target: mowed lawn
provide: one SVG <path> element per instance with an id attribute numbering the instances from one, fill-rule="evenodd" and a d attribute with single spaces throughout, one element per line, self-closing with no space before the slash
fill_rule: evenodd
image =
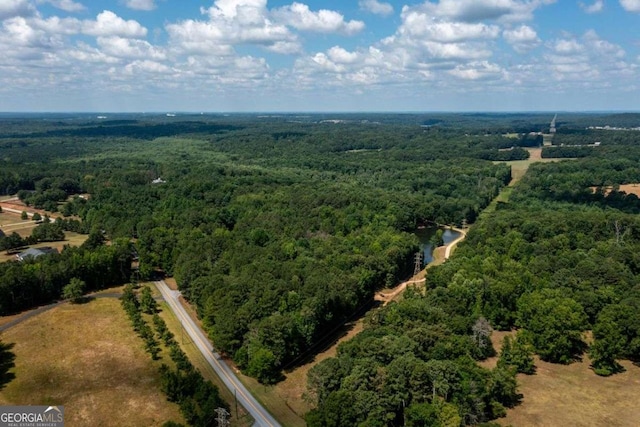
<path id="1" fill-rule="evenodd" d="M 16 378 L 0 392 L 0 405 L 14 404 L 27 405 L 64 405 L 66 426 L 159 426 L 167 420 L 184 422 L 176 404 L 168 402 L 160 389 L 159 364 L 170 359 L 163 350 L 161 360 L 154 362 L 143 348 L 143 341 L 134 332 L 117 299 L 98 299 L 78 305 L 65 304 L 27 320 L 2 333 L 2 341 L 15 344 L 13 351 L 16 355 Z"/>
<path id="2" fill-rule="evenodd" d="M 12 213 L 4 211 L 0 213 L 0 229 L 7 235 L 16 232 L 23 237 L 31 235 L 32 230 L 38 225 L 32 220 L 22 220 L 19 214 Z"/>

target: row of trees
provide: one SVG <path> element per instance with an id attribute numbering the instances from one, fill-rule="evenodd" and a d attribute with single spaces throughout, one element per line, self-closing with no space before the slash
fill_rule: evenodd
<path id="1" fill-rule="evenodd" d="M 88 246 L 76 247 L 67 247 L 59 254 L 50 254 L 19 262 L 12 262 L 0 263 L 0 315 L 6 315 L 14 313 L 56 300 L 61 298 L 64 287 L 74 278 L 81 280 L 86 283 L 86 291 L 93 291 L 128 282 L 131 274 L 132 247 L 128 240 L 117 240 L 110 245 L 103 245 L 93 248 Z"/>
<path id="2" fill-rule="evenodd" d="M 146 350 L 154 360 L 160 359 L 161 348 L 160 342 L 168 349 L 173 368 L 164 362 L 159 368 L 161 379 L 161 387 L 169 401 L 177 403 L 188 425 L 196 427 L 217 426 L 216 409 L 223 408 L 228 411 L 229 407 L 221 398 L 217 387 L 203 377 L 193 366 L 186 355 L 179 346 L 173 334 L 168 328 L 165 322 L 158 314 L 159 308 L 148 285 L 143 287 L 138 298 L 135 291 L 134 285 L 130 284 L 125 287 L 121 300 L 123 308 L 128 315 L 136 332 L 144 341 Z M 147 322 L 144 315 L 152 315 L 153 330 Z M 179 424 L 172 422 L 166 422 L 165 426 L 179 426 Z"/>

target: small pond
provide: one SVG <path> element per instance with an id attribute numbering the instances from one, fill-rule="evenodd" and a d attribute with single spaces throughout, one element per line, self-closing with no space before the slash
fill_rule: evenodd
<path id="1" fill-rule="evenodd" d="M 420 248 L 423 252 L 423 266 L 433 261 L 433 246 L 430 241 L 438 229 L 442 229 L 444 231 L 443 236 L 444 244 L 447 245 L 458 238 L 462 234 L 459 232 L 448 228 L 432 225 L 434 226 L 427 226 L 416 229 L 414 233 L 418 238 L 420 242 Z"/>

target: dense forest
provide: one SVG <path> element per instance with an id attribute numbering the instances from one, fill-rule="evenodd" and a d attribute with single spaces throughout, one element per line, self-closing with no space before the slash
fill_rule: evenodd
<path id="1" fill-rule="evenodd" d="M 511 170 L 503 161 L 527 159 L 527 147 L 539 146 L 552 117 L 545 115 L 470 114 L 456 115 L 360 115 L 259 117 L 243 115 L 175 117 L 129 115 L 99 122 L 88 117 L 3 118 L 0 122 L 0 194 L 16 194 L 27 205 L 58 212 L 65 218 L 47 225 L 51 229 L 91 233 L 87 244 L 25 263 L 11 262 L 0 265 L 0 310 L 9 313 L 59 298 L 70 279 L 84 280 L 88 290 L 130 281 L 132 257 L 139 257 L 139 277 L 174 276 L 183 295 L 194 305 L 216 347 L 262 383 L 278 382 L 282 368 L 293 364 L 326 333 L 369 304 L 376 289 L 396 284 L 411 273 L 418 242 L 413 232 L 420 224 L 474 224 L 467 240 L 450 261 L 430 271 L 426 289 L 409 290 L 402 300 L 368 314 L 365 331 L 338 349 L 338 356 L 321 363 L 309 374 L 310 395 L 317 407 L 307 416 L 308 425 L 471 425 L 491 421 L 520 400 L 514 373 L 532 371 L 531 351 L 550 361 L 568 363 L 588 350 L 597 373 L 607 375 L 620 371 L 619 359 L 639 360 L 640 342 L 636 274 L 640 273 L 638 198 L 618 191 L 621 184 L 640 182 L 635 131 L 622 131 L 620 140 L 603 140 L 599 147 L 545 147 L 542 155 L 581 159 L 533 166 L 506 203 L 499 203 L 495 212 L 478 220 L 479 214 L 511 179 Z M 492 328 L 520 330 L 494 370 L 483 369 L 475 362 L 497 354 L 489 338 Z M 572 115 L 559 122 L 559 135 L 614 131 L 586 130 L 586 126 L 599 126 L 608 118 Z M 594 343 L 585 341 L 583 331 L 593 330 Z M 619 122 L 632 123 L 631 117 L 614 117 Z"/>
<path id="2" fill-rule="evenodd" d="M 366 319 L 364 332 L 338 348 L 338 355 L 315 366 L 309 374 L 309 386 L 318 408 L 306 416 L 309 426 L 348 425 L 473 425 L 489 421 L 520 400 L 514 376 L 515 372 L 534 373 L 532 352 L 549 362 L 570 363 L 588 354 L 595 374 L 608 376 L 623 370 L 618 360 L 627 359 L 640 364 L 640 222 L 638 218 L 638 196 L 620 191 L 621 185 L 639 183 L 638 138 L 635 146 L 628 140 L 623 149 L 594 150 L 585 159 L 533 165 L 506 202 L 498 203 L 497 210 L 476 222 L 452 259 L 428 272 L 426 290 L 407 292 L 402 300 L 376 311 Z M 518 331 L 514 339 L 507 340 L 496 369 L 489 371 L 475 364 L 493 352 L 485 339 L 489 324 L 496 329 Z"/>
<path id="3" fill-rule="evenodd" d="M 455 129 L 357 120 L 306 122 L 279 119 L 268 121 L 237 117 L 227 120 L 191 121 L 121 120 L 93 123 L 73 120 L 52 122 L 7 120 L 7 131 L 0 140 L 0 194 L 17 194 L 24 204 L 59 212 L 70 218 L 65 224 L 90 232 L 103 232 L 109 239 L 134 238 L 143 279 L 159 272 L 175 277 L 184 296 L 195 304 L 216 346 L 250 374 L 265 382 L 277 381 L 281 367 L 292 362 L 326 332 L 369 302 L 377 288 L 393 285 L 410 273 L 418 242 L 412 231 L 420 224 L 431 222 L 450 224 L 472 221 L 510 179 L 510 168 L 484 160 L 524 158 L 529 154 L 518 146 L 532 144 L 528 137 L 464 133 Z M 44 291 L 33 293 L 32 305 L 57 296 L 68 279 L 65 275 Z M 48 260 L 66 273 L 65 252 Z M 7 293 L 20 286 L 17 280 L 2 283 Z M 95 289 L 91 279 L 85 274 L 78 277 Z M 11 301 L 6 310 L 25 308 Z M 27 266 L 15 264 L 10 268 L 24 271 Z"/>

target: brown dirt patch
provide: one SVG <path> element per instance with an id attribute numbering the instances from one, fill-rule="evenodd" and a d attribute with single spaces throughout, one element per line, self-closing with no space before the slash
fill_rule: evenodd
<path id="1" fill-rule="evenodd" d="M 0 204 L 3 208 L 8 208 L 17 210 L 21 211 L 25 211 L 29 213 L 40 213 L 41 216 L 47 215 L 51 218 L 54 219 L 62 215 L 61 214 L 48 212 L 44 210 L 26 206 L 23 202 L 18 199 L 13 198 L 11 199 L 2 201 Z"/>
<path id="2" fill-rule="evenodd" d="M 533 162 L 541 161 L 542 159 L 541 152 L 542 154 L 542 149 L 540 148 L 529 148 L 525 149 L 529 152 L 529 160 Z"/>
<path id="3" fill-rule="evenodd" d="M 168 420 L 184 422 L 176 405 L 167 401 L 160 389 L 159 362 L 153 362 L 144 351 L 142 340 L 135 335 L 118 300 L 98 299 L 86 304 L 75 305 L 65 304 L 27 320 L 3 333 L 3 341 L 16 344 L 13 350 L 16 355 L 16 379 L 0 392 L 0 404 L 16 404 L 65 405 L 65 422 L 75 426 L 158 426 Z"/>
<path id="4" fill-rule="evenodd" d="M 620 185 L 618 191 L 623 192 L 627 194 L 633 194 L 640 197 L 640 183 L 632 183 Z M 614 187 L 605 187 L 605 195 L 609 194 Z M 594 192 L 599 188 L 594 186 L 589 188 Z"/>
<path id="5" fill-rule="evenodd" d="M 164 280 L 165 282 L 171 290 L 178 290 L 177 282 L 176 282 L 175 278 L 165 278 Z"/>

